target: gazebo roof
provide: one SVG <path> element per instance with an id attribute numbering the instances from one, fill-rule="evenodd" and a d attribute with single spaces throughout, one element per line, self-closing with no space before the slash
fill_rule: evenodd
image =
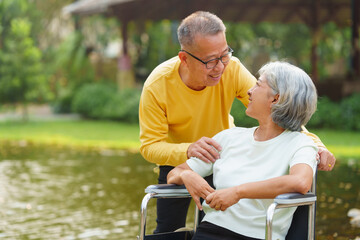
<path id="1" fill-rule="evenodd" d="M 294 22 L 302 22 L 310 26 L 321 24 L 332 21 L 341 26 L 350 26 L 352 21 L 351 13 L 352 7 L 352 0 L 80 0 L 67 6 L 63 9 L 65 13 L 80 15 L 103 14 L 116 17 L 121 20 L 129 21 L 134 20 L 158 20 L 165 19 L 178 20 L 182 19 L 196 10 L 203 10 L 213 12 L 225 21 L 244 22 L 258 23 L 263 21 L 289 23 Z"/>

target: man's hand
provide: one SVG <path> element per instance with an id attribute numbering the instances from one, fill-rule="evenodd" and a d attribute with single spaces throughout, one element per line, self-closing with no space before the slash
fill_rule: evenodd
<path id="1" fill-rule="evenodd" d="M 320 159 L 320 163 L 318 165 L 318 170 L 327 171 L 331 171 L 333 168 L 335 164 L 336 160 L 334 156 L 328 149 L 323 147 L 319 147 L 319 149 L 318 154 Z"/>
<path id="2" fill-rule="evenodd" d="M 206 180 L 196 173 L 191 170 L 184 170 L 181 174 L 181 178 L 185 185 L 185 186 L 190 194 L 194 200 L 194 201 L 199 209 L 202 210 L 202 206 L 200 202 L 200 197 L 204 199 L 206 199 L 209 194 L 215 191 L 206 181 Z"/>
<path id="3" fill-rule="evenodd" d="M 206 137 L 202 137 L 202 138 L 195 142 L 190 145 L 187 151 L 187 156 L 188 158 L 192 157 L 196 157 L 207 163 L 214 162 L 220 157 L 219 151 L 220 152 L 221 151 L 221 147 L 216 141 L 211 138 Z"/>
<path id="4" fill-rule="evenodd" d="M 226 209 L 239 201 L 238 196 L 237 198 L 235 187 L 224 189 L 214 191 L 214 192 L 209 194 L 206 199 L 206 203 L 212 208 L 216 210 L 218 210 L 225 211 Z"/>

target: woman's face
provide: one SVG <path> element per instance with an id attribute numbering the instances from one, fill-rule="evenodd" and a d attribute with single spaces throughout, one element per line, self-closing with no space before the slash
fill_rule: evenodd
<path id="1" fill-rule="evenodd" d="M 261 75 L 258 80 L 255 86 L 248 90 L 249 100 L 248 109 L 247 107 L 246 114 L 249 116 L 259 121 L 271 118 L 270 113 L 271 115 L 271 107 L 272 105 L 276 100 L 273 94 L 272 95 L 272 90 L 268 84 L 266 79 L 264 75 Z"/>

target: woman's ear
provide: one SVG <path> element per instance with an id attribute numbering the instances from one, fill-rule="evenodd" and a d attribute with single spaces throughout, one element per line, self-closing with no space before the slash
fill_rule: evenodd
<path id="1" fill-rule="evenodd" d="M 276 94 L 274 97 L 273 101 L 271 102 L 274 104 L 276 104 L 278 102 L 279 98 L 279 94 Z"/>

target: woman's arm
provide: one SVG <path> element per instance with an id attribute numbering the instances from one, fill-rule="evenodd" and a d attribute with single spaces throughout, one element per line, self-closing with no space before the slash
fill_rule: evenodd
<path id="1" fill-rule="evenodd" d="M 309 165 L 301 163 L 302 164 L 297 164 L 291 167 L 289 175 L 286 175 L 262 181 L 256 182 L 247 183 L 227 189 L 217 190 L 209 195 L 206 200 L 210 207 L 223 211 L 239 201 L 243 198 L 258 199 L 270 199 L 275 197 L 280 194 L 292 192 L 296 192 L 304 194 L 309 191 L 311 187 L 313 176 L 313 170 Z"/>
<path id="2" fill-rule="evenodd" d="M 200 202 L 200 197 L 204 199 L 211 193 L 215 191 L 200 175 L 193 171 L 191 169 L 187 163 L 183 163 L 170 171 L 167 177 L 167 182 L 170 184 L 175 184 L 180 185 L 184 184 L 200 210 L 203 210 Z"/>

